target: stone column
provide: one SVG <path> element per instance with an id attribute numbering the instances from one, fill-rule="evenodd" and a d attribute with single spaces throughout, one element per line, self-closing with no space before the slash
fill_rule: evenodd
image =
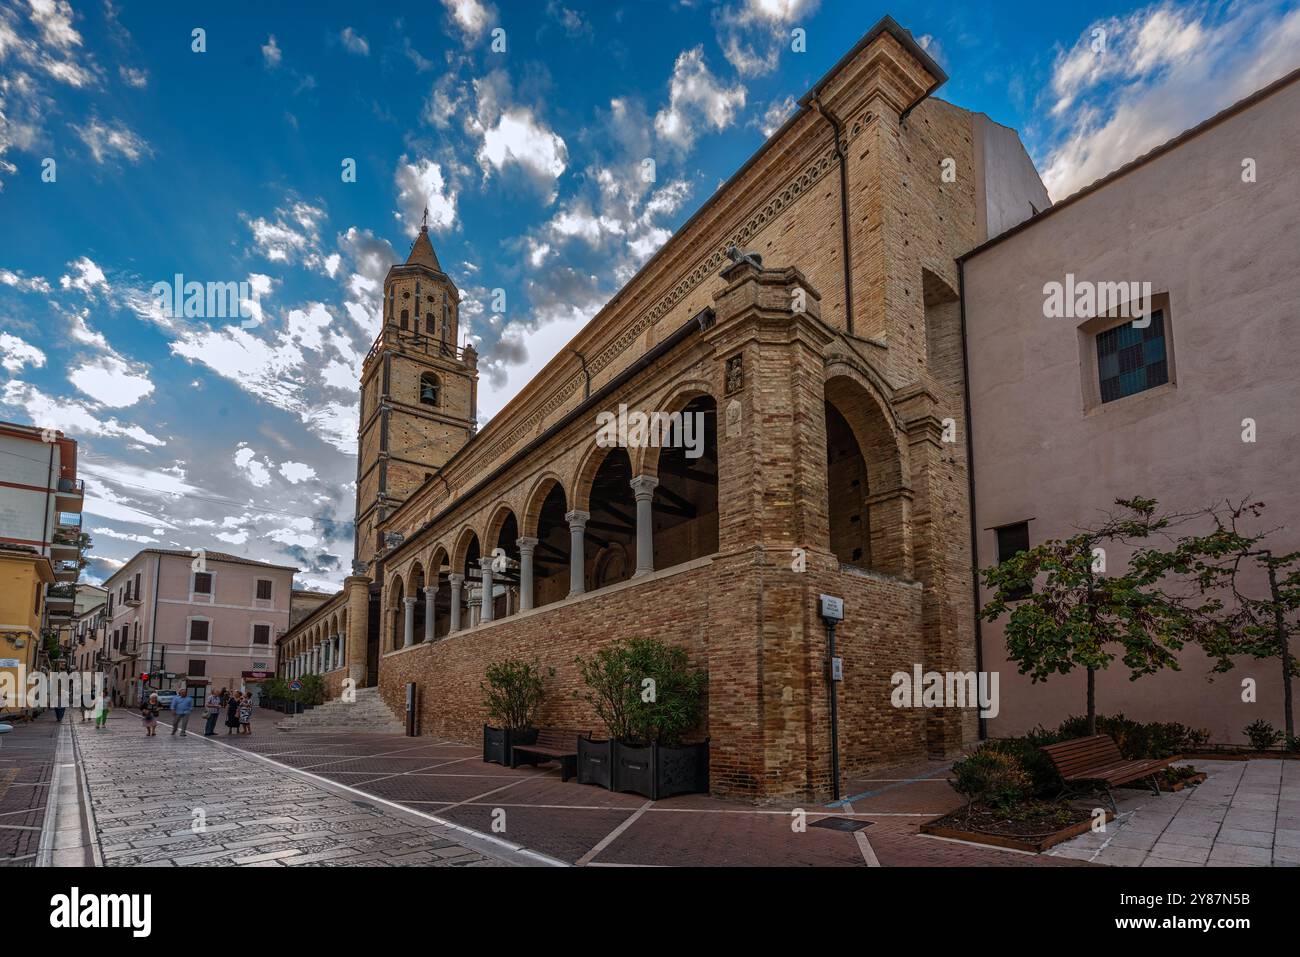
<path id="1" fill-rule="evenodd" d="M 471 586 L 467 603 L 469 611 L 469 627 L 473 628 L 477 626 L 480 620 L 481 598 L 481 589 L 476 586 Z"/>
<path id="2" fill-rule="evenodd" d="M 404 637 L 403 646 L 408 647 L 414 643 L 414 622 L 415 608 L 418 600 L 414 597 L 407 597 L 403 599 L 404 607 L 404 628 L 403 633 Z"/>
<path id="3" fill-rule="evenodd" d="M 491 622 L 494 618 L 494 605 L 493 594 L 494 588 L 492 562 L 492 558 L 486 558 L 480 561 L 481 577 L 481 610 L 479 620 L 484 623 Z"/>
<path id="4" fill-rule="evenodd" d="M 332 662 L 332 635 L 323 640 L 322 649 L 322 673 L 327 673 L 331 670 Z"/>
<path id="5" fill-rule="evenodd" d="M 571 534 L 570 578 L 571 582 L 569 597 L 579 596 L 585 592 L 585 557 L 584 548 L 585 526 L 590 517 L 589 512 L 574 510 L 566 513 L 565 517 L 568 522 Z"/>
<path id="6" fill-rule="evenodd" d="M 515 540 L 520 552 L 520 611 L 527 611 L 532 609 L 534 605 L 533 562 L 535 548 L 540 541 L 534 537 L 520 537 Z"/>
<path id="7" fill-rule="evenodd" d="M 660 481 L 655 476 L 641 475 L 632 479 L 630 483 L 633 489 L 636 503 L 636 566 L 634 577 L 650 573 L 654 570 L 653 547 L 652 506 L 654 491 Z"/>
<path id="8" fill-rule="evenodd" d="M 453 573 L 448 575 L 450 584 L 451 594 L 450 623 L 449 634 L 461 631 L 462 591 L 464 576 L 458 573 Z"/>
<path id="9" fill-rule="evenodd" d="M 438 587 L 438 577 L 435 571 L 434 586 L 431 590 L 426 584 L 425 593 L 426 602 L 425 615 L 424 641 L 430 643 L 434 642 L 435 628 L 435 604 Z"/>

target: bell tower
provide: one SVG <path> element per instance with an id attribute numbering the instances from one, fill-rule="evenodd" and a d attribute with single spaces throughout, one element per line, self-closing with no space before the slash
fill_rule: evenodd
<path id="1" fill-rule="evenodd" d="M 443 271 L 429 237 L 426 218 L 405 262 L 391 267 L 384 281 L 382 327 L 362 366 L 354 558 L 369 565 L 381 544 L 378 539 L 380 522 L 444 465 L 463 446 L 476 429 L 477 354 L 472 346 L 458 347 L 459 290 Z"/>

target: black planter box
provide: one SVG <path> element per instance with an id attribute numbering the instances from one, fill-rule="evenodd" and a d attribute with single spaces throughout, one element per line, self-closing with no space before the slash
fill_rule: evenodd
<path id="1" fill-rule="evenodd" d="M 577 776 L 579 783 L 598 785 L 612 790 L 614 753 L 615 743 L 611 740 L 595 741 L 580 737 L 578 741 Z"/>
<path id="2" fill-rule="evenodd" d="M 507 767 L 511 766 L 511 750 L 514 745 L 524 745 L 536 743 L 538 730 L 533 728 L 521 729 L 493 728 L 485 724 L 483 728 L 483 762 L 488 763 L 496 763 Z"/>
<path id="3" fill-rule="evenodd" d="M 635 747 L 616 742 L 613 751 L 614 768 L 612 790 L 639 794 L 656 799 L 655 746 Z"/>
<path id="4" fill-rule="evenodd" d="M 708 768 L 708 743 L 671 747 L 654 744 L 646 747 L 635 747 L 615 741 L 593 741 L 579 740 L 578 745 L 578 779 L 580 783 L 600 785 L 614 791 L 634 793 L 656 800 L 687 793 L 707 793 L 709 787 Z"/>

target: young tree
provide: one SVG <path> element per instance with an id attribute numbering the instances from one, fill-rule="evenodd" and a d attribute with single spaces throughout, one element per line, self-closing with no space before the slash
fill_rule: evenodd
<path id="1" fill-rule="evenodd" d="M 1216 651 L 1218 671 L 1230 670 L 1233 656 L 1246 655 L 1260 660 L 1277 659 L 1282 672 L 1284 724 L 1288 742 L 1295 737 L 1292 678 L 1300 674 L 1300 665 L 1290 647 L 1291 636 L 1300 632 L 1300 552 L 1277 553 L 1266 544 L 1271 532 L 1245 534 L 1238 527 L 1244 523 L 1254 524 L 1264 512 L 1264 502 L 1217 505 L 1211 513 L 1215 518 L 1218 547 L 1207 551 L 1209 557 L 1198 572 L 1203 591 L 1226 589 L 1234 596 L 1236 605 L 1230 628 L 1222 634 L 1223 646 Z M 1245 583 L 1251 579 L 1267 581 L 1267 596 Z"/>
<path id="2" fill-rule="evenodd" d="M 1211 537 L 1180 539 L 1171 549 L 1154 548 L 1153 536 L 1169 540 L 1169 530 L 1194 514 L 1157 515 L 1155 499 L 1116 499 L 1120 512 L 1108 514 L 1100 523 L 1063 540 L 1049 540 L 981 573 L 985 584 L 995 595 L 980 611 L 981 619 L 991 622 L 1008 615 L 1005 633 L 1009 658 L 1036 683 L 1080 667 L 1087 669 L 1087 733 L 1096 734 L 1095 675 L 1119 657 L 1134 679 L 1167 668 L 1178 670 L 1177 652 L 1190 642 L 1202 644 L 1214 657 L 1227 647 L 1222 600 L 1199 587 L 1199 575 L 1210 561 L 1221 556 L 1228 546 Z M 1124 569 L 1106 568 L 1109 546 L 1141 543 Z"/>

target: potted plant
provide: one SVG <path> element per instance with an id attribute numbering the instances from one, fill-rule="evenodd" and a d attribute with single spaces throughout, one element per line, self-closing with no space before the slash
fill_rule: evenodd
<path id="1" fill-rule="evenodd" d="M 656 800 L 676 794 L 708 790 L 708 743 L 682 744 L 684 736 L 699 727 L 706 676 L 703 671 L 690 668 L 685 649 L 650 638 L 632 638 L 599 650 L 590 660 L 576 659 L 589 690 L 584 696 L 610 732 L 608 741 L 579 741 L 578 774 L 580 783 L 598 784 L 612 790 L 636 793 Z"/>
<path id="2" fill-rule="evenodd" d="M 483 761 L 510 766 L 512 745 L 536 743 L 537 733 L 534 722 L 544 696 L 543 677 L 539 667 L 517 659 L 509 659 L 488 665 L 484 681 L 480 686 L 485 695 L 484 702 L 490 720 L 495 721 L 498 727 L 485 722 L 483 729 Z"/>

